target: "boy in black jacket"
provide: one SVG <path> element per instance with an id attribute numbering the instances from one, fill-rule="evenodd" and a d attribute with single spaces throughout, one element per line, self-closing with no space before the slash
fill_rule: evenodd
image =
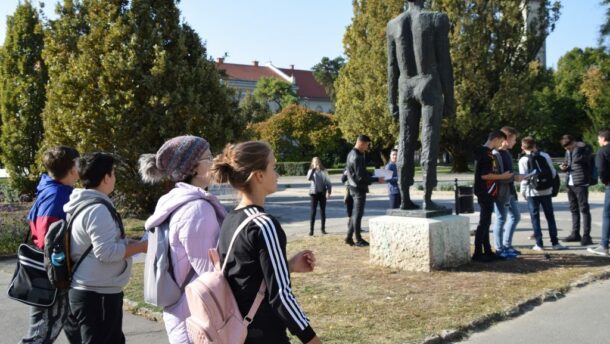
<path id="1" fill-rule="evenodd" d="M 610 181 L 610 128 L 602 129 L 598 134 L 598 141 L 601 148 L 598 152 L 596 158 L 596 165 L 599 173 L 600 181 L 606 186 L 604 202 L 602 226 L 602 234 L 600 244 L 597 248 L 589 248 L 587 252 L 603 256 L 608 256 L 609 250 L 608 251 L 610 228 L 610 189 L 609 185 Z"/>

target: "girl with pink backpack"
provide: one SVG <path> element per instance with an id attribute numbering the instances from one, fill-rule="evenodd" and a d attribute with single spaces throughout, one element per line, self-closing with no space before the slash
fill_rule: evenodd
<path id="1" fill-rule="evenodd" d="M 220 261 L 224 267 L 223 272 L 236 299 L 242 317 L 246 317 L 254 303 L 259 290 L 265 290 L 263 299 L 248 327 L 245 343 L 290 343 L 286 333 L 286 328 L 304 343 L 321 343 L 292 292 L 290 276 L 290 272 L 312 272 L 315 264 L 315 255 L 309 250 L 301 251 L 288 260 L 286 256 L 286 235 L 277 219 L 271 215 L 265 213 L 264 206 L 266 196 L 276 191 L 278 175 L 275 170 L 276 161 L 273 152 L 267 143 L 256 141 L 250 141 L 234 145 L 227 145 L 222 154 L 215 158 L 211 173 L 216 182 L 224 183 L 228 182 L 242 195 L 238 206 L 227 215 L 222 225 L 218 246 Z M 252 218 L 244 228 L 238 228 L 247 218 Z M 232 240 L 232 251 L 227 255 Z"/>

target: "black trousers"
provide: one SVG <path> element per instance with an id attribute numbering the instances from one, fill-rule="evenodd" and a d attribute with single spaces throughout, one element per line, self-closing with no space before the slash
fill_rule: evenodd
<path id="1" fill-rule="evenodd" d="M 310 194 L 311 203 L 310 204 L 310 233 L 313 233 L 316 214 L 317 208 L 319 202 L 320 209 L 321 227 L 322 232 L 325 230 L 326 212 L 325 213 L 326 205 L 326 196 L 325 192 L 320 192 L 322 193 Z"/>
<path id="2" fill-rule="evenodd" d="M 588 199 L 588 186 L 568 186 L 567 191 L 570 209 L 572 217 L 572 233 L 576 235 L 580 235 L 580 225 L 581 215 L 582 213 L 583 227 L 583 236 L 590 236 L 591 226 L 591 217 Z"/>
<path id="3" fill-rule="evenodd" d="M 390 209 L 396 209 L 400 207 L 401 200 L 401 196 L 400 193 L 392 194 L 391 192 L 389 195 L 389 205 Z"/>
<path id="4" fill-rule="evenodd" d="M 347 238 L 352 239 L 355 233 L 356 242 L 362 240 L 361 233 L 361 223 L 364 211 L 366 200 L 366 192 L 361 191 L 354 188 L 350 188 L 350 194 L 353 199 L 353 214 L 351 218 L 352 220 L 348 228 Z"/>
<path id="5" fill-rule="evenodd" d="M 103 344 L 108 343 L 125 344 L 125 338 L 122 331 L 123 305 L 123 293 L 111 294 L 102 294 L 90 291 L 71 289 L 69 291 L 69 298 L 71 311 L 78 323 L 83 344 Z"/>
<path id="6" fill-rule="evenodd" d="M 494 208 L 494 202 L 492 198 L 485 195 L 480 197 L 478 195 L 477 197 L 480 208 L 480 218 L 479 223 L 476 229 L 475 238 L 475 242 L 474 255 L 488 254 L 492 253 L 489 236 L 489 230 L 491 222 L 492 215 Z"/>

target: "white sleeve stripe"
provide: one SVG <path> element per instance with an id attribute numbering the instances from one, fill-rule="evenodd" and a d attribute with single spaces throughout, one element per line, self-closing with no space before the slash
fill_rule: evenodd
<path id="1" fill-rule="evenodd" d="M 279 240 L 273 222 L 270 218 L 263 216 L 264 222 L 257 219 L 254 220 L 257 224 L 263 233 L 270 256 L 275 273 L 279 289 L 279 295 L 285 307 L 302 330 L 308 325 L 308 320 L 300 308 L 289 285 L 288 270 L 282 255 L 279 249 Z M 246 209 L 245 211 L 249 216 L 256 213 L 259 213 L 258 209 Z M 274 235 L 275 241 L 270 239 L 270 233 Z M 278 274 L 278 265 L 282 271 Z M 274 226 L 272 231 L 269 226 Z M 280 252 L 279 258 L 278 256 L 277 252 Z"/>
<path id="2" fill-rule="evenodd" d="M 272 221 L 269 218 L 261 217 L 267 221 L 264 222 L 260 221 L 260 217 L 254 220 L 261 228 L 271 258 L 272 264 L 276 277 L 276 281 L 278 284 L 279 291 L 278 293 L 285 307 L 299 327 L 303 330 L 307 327 L 308 323 L 306 318 L 300 308 L 293 295 L 288 283 L 289 279 L 287 272 L 288 271 L 283 256 L 279 250 L 279 244 L 276 236 L 274 241 L 271 233 L 275 232 L 275 228 Z M 270 226 L 273 226 L 274 230 L 271 230 Z"/>

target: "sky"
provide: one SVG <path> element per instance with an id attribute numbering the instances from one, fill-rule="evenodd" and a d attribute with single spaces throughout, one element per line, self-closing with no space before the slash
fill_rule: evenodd
<path id="1" fill-rule="evenodd" d="M 325 57 L 333 58 L 343 54 L 342 40 L 345 29 L 349 24 L 352 16 L 352 0 L 182 0 L 180 4 L 183 20 L 196 30 L 206 44 L 209 56 L 216 58 L 227 55 L 226 62 L 234 63 L 249 64 L 253 61 L 270 62 L 279 67 L 288 67 L 293 64 L 298 69 L 309 69 Z M 547 38 L 547 66 L 556 68 L 557 60 L 567 52 L 576 47 L 592 47 L 597 45 L 598 31 L 605 18 L 605 12 L 599 0 L 562 0 L 562 14 L 554 32 Z M 6 17 L 14 12 L 19 0 L 0 0 L 0 43 L 4 42 Z M 52 18 L 54 5 L 58 0 L 44 0 L 46 14 Z M 36 4 L 40 1 L 32 0 Z"/>

